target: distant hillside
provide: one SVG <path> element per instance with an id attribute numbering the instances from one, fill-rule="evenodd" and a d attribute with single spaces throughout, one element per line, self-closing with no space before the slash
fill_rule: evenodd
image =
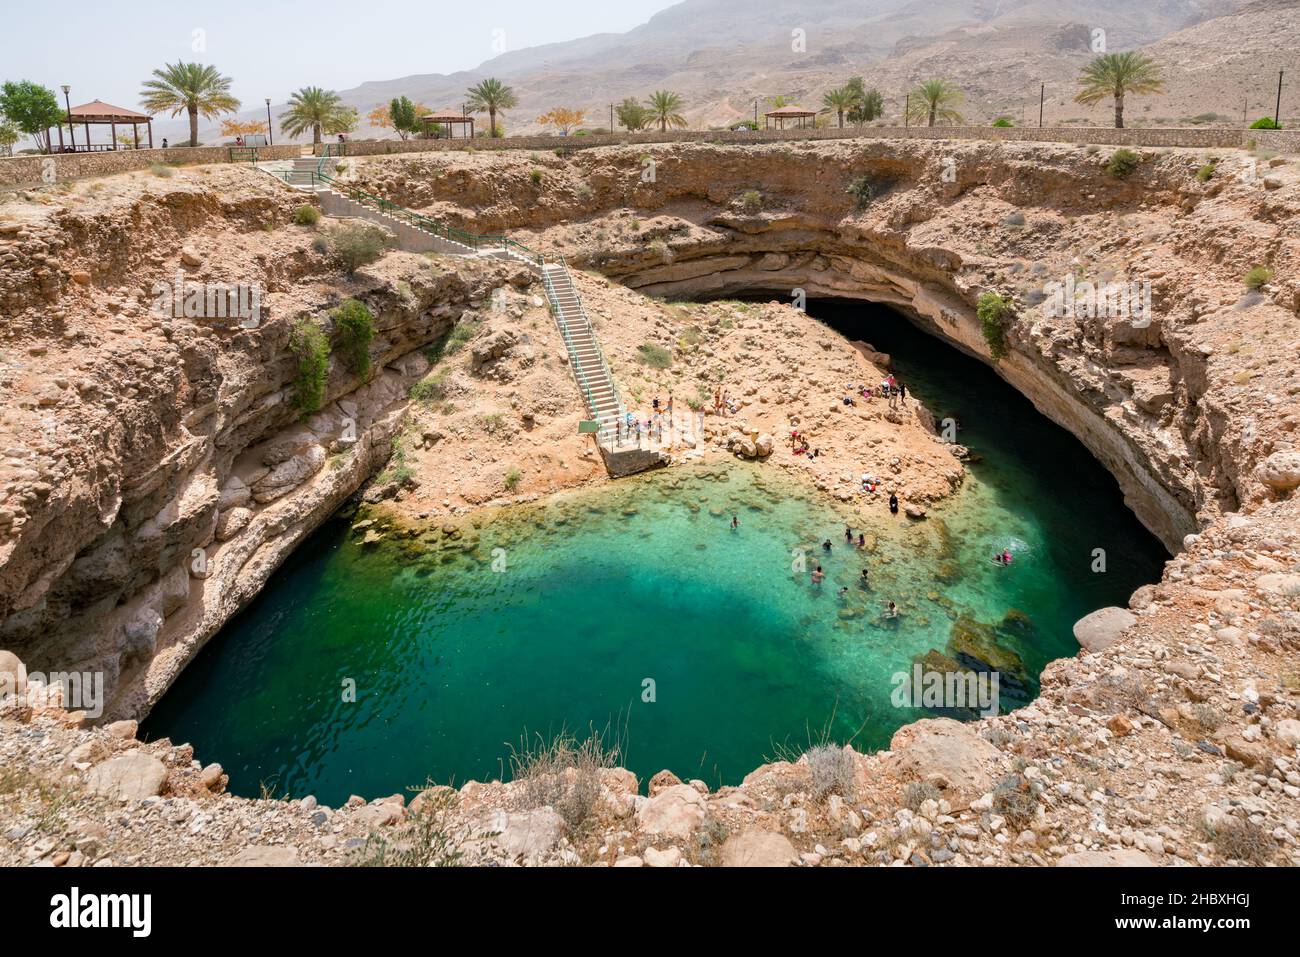
<path id="1" fill-rule="evenodd" d="M 1300 85 L 1300 0 L 1151 0 L 1137 4 L 1129 0 L 685 0 L 626 33 L 599 35 L 505 53 L 472 70 L 369 82 L 339 93 L 363 114 L 401 94 L 435 108 L 460 108 L 467 88 L 489 75 L 509 81 L 520 103 L 504 117 L 508 133 L 538 133 L 537 116 L 556 106 L 587 109 L 589 126 L 608 126 L 610 103 L 667 88 L 683 95 L 687 121 L 695 128 L 719 127 L 753 116 L 755 98 L 763 110 L 769 98 L 780 94 L 809 107 L 819 107 L 823 92 L 858 73 L 885 95 L 887 119 L 901 118 L 904 92 L 923 77 L 940 76 L 953 80 L 967 94 L 963 112 L 969 121 L 982 124 L 1004 114 L 1017 123 L 1037 124 L 1040 84 L 1047 84 L 1046 122 L 1109 124 L 1110 106 L 1083 107 L 1073 103 L 1077 74 L 1092 56 L 1093 30 L 1104 30 L 1108 50 L 1143 48 L 1165 65 L 1169 95 L 1139 98 L 1128 108 L 1129 125 L 1180 125 L 1193 121 L 1227 125 L 1271 111 L 1278 69 L 1290 70 Z M 183 138 L 184 125 L 159 122 L 160 135 Z M 1300 116 L 1300 92 L 1293 92 L 1283 114 Z M 200 131 L 206 142 L 219 140 L 214 123 Z M 394 135 L 363 126 L 357 137 Z M 803 31 L 804 49 L 797 49 L 795 31 Z M 257 109 L 240 116 L 257 120 Z"/>

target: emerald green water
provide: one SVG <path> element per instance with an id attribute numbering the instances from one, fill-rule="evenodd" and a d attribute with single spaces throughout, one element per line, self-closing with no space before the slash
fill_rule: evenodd
<path id="1" fill-rule="evenodd" d="M 143 731 L 192 743 L 201 756 L 223 763 L 236 793 L 256 794 L 264 782 L 280 792 L 338 804 L 352 793 L 381 796 L 422 782 L 498 778 L 521 733 L 617 726 L 626 748 L 621 761 L 644 780 L 662 768 L 715 785 L 735 783 L 784 744 L 797 749 L 823 733 L 861 748 L 883 747 L 897 727 L 927 712 L 892 705 L 893 677 L 925 653 L 966 651 L 1001 670 L 1003 711 L 1030 699 L 1046 662 L 1078 651 L 1070 630 L 1077 618 L 1157 578 L 1164 551 L 1123 506 L 1116 484 L 1085 451 L 982 365 L 929 338 L 881 306 L 816 304 L 813 314 L 895 356 L 895 369 L 938 416 L 954 414 L 964 427 L 958 439 L 979 455 L 961 492 L 920 524 L 890 517 L 882 504 L 867 531 L 873 546 L 866 554 L 844 546 L 842 514 L 768 468 L 740 463 L 673 469 L 530 506 L 485 513 L 452 541 L 433 527 L 410 539 L 391 529 L 378 545 L 363 547 L 349 517 L 331 519 L 277 572 L 259 597 L 208 644 L 155 708 Z M 819 588 L 791 567 L 802 550 L 829 575 Z M 1011 569 L 993 565 L 988 556 L 1005 545 L 1016 554 Z M 892 598 L 904 614 L 883 619 L 881 603 Z M 1091 571 L 1097 547 L 1106 551 L 1106 572 Z M 871 568 L 871 590 L 856 583 L 863 564 Z M 653 681 L 654 701 L 643 700 L 646 679 Z"/>

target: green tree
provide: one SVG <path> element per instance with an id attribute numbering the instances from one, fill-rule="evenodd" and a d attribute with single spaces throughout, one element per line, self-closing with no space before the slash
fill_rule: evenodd
<path id="1" fill-rule="evenodd" d="M 0 113 L 12 127 L 33 137 L 41 151 L 50 152 L 50 128 L 62 123 L 66 116 L 53 91 L 30 81 L 5 82 L 0 89 Z"/>
<path id="2" fill-rule="evenodd" d="M 169 112 L 172 117 L 186 111 L 189 118 L 191 148 L 198 145 L 198 118 L 211 119 L 221 114 L 235 112 L 240 108 L 240 101 L 229 92 L 232 79 L 221 75 L 213 65 L 178 62 L 153 71 L 153 79 L 145 82 L 141 94 L 141 101 L 145 110 L 151 113 Z"/>
<path id="3" fill-rule="evenodd" d="M 406 140 L 409 135 L 421 133 L 422 129 L 419 113 L 415 104 L 407 96 L 398 96 L 391 101 L 388 109 L 389 117 L 393 127 L 401 139 Z"/>
<path id="4" fill-rule="evenodd" d="M 915 121 L 925 121 L 929 127 L 934 127 L 937 123 L 961 123 L 962 117 L 955 107 L 964 99 L 962 92 L 948 81 L 938 78 L 923 80 L 911 93 L 909 103 L 909 118 Z"/>
<path id="5" fill-rule="evenodd" d="M 289 99 L 286 110 L 281 116 L 281 131 L 292 137 L 299 136 L 311 129 L 314 144 L 320 144 L 323 133 L 345 132 L 356 125 L 357 111 L 344 105 L 336 92 L 318 87 L 308 86 L 294 92 Z"/>
<path id="6" fill-rule="evenodd" d="M 616 119 L 628 130 L 634 132 L 644 130 L 651 121 L 650 111 L 642 104 L 634 98 L 628 97 L 615 107 Z"/>
<path id="7" fill-rule="evenodd" d="M 374 335 L 374 317 L 370 310 L 362 303 L 354 299 L 347 299 L 333 314 L 336 340 L 339 354 L 345 366 L 354 373 L 363 378 L 367 376 L 371 366 L 369 347 Z"/>
<path id="8" fill-rule="evenodd" d="M 662 131 L 666 131 L 668 126 L 683 127 L 687 125 L 685 118 L 677 112 L 683 105 L 683 100 L 678 94 L 668 91 L 661 90 L 652 94 L 647 102 L 651 121 L 658 122 Z"/>
<path id="9" fill-rule="evenodd" d="M 827 91 L 823 96 L 823 113 L 836 113 L 838 118 L 838 127 L 843 129 L 846 112 L 852 109 L 857 101 L 855 91 L 846 85 Z"/>
<path id="10" fill-rule="evenodd" d="M 844 88 L 849 91 L 852 102 L 846 113 L 846 119 L 856 126 L 860 126 L 883 115 L 883 98 L 879 90 L 874 88 L 866 89 L 863 76 L 853 76 L 846 81 Z"/>
<path id="11" fill-rule="evenodd" d="M 1114 97 L 1115 128 L 1124 128 L 1124 107 L 1126 94 L 1136 95 L 1163 92 L 1164 84 L 1159 63 L 1135 50 L 1121 53 L 1110 53 L 1099 56 L 1086 67 L 1079 78 L 1080 90 L 1075 97 L 1075 101 L 1087 105 L 1098 103 L 1108 97 Z"/>
<path id="12" fill-rule="evenodd" d="M 0 155 L 11 155 L 13 146 L 17 143 L 20 137 L 20 132 L 16 126 L 2 117 L 0 117 Z"/>
<path id="13" fill-rule="evenodd" d="M 486 78 L 467 91 L 468 107 L 471 112 L 487 112 L 489 116 L 489 136 L 496 137 L 501 134 L 496 121 L 497 113 L 513 108 L 518 104 L 517 96 L 511 87 L 494 78 Z"/>

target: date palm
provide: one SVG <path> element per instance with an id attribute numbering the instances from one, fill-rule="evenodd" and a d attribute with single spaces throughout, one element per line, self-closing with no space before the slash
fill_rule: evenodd
<path id="1" fill-rule="evenodd" d="M 198 118 L 200 114 L 207 120 L 224 113 L 235 112 L 240 108 L 240 101 L 229 92 L 232 80 L 220 74 L 214 66 L 179 61 L 153 71 L 153 79 L 146 81 L 141 92 L 142 107 L 150 113 L 170 112 L 175 117 L 183 111 L 188 113 L 190 130 L 190 147 L 198 146 Z"/>
<path id="2" fill-rule="evenodd" d="M 962 117 L 955 107 L 965 99 L 962 92 L 948 81 L 938 78 L 932 78 L 921 82 L 911 93 L 909 101 L 909 118 L 916 121 L 925 120 L 929 127 L 934 127 L 937 123 L 961 123 Z"/>
<path id="3" fill-rule="evenodd" d="M 835 112 L 838 116 L 838 127 L 843 128 L 846 111 L 850 111 L 859 99 L 856 91 L 848 86 L 844 86 L 828 90 L 823 96 L 823 113 Z"/>
<path id="4" fill-rule="evenodd" d="M 649 97 L 647 104 L 652 122 L 659 122 L 662 132 L 666 131 L 669 125 L 676 127 L 685 127 L 687 123 L 684 117 L 677 112 L 683 105 L 683 100 L 678 94 L 668 91 L 661 90 L 654 93 Z"/>
<path id="5" fill-rule="evenodd" d="M 468 107 L 471 112 L 487 112 L 489 116 L 489 135 L 495 137 L 499 135 L 496 119 L 498 112 L 513 108 L 517 105 L 517 97 L 512 88 L 496 78 L 486 78 L 467 91 Z"/>
<path id="6" fill-rule="evenodd" d="M 311 129 L 313 137 L 313 144 L 320 144 L 323 133 L 345 132 L 350 120 L 354 120 L 354 111 L 344 105 L 336 92 L 318 87 L 308 86 L 294 92 L 288 100 L 287 107 L 281 118 L 281 131 L 291 137 L 296 137 Z"/>
<path id="7" fill-rule="evenodd" d="M 1097 57 L 1085 68 L 1079 79 L 1081 89 L 1075 97 L 1076 102 L 1089 105 L 1097 103 L 1108 97 L 1114 97 L 1115 128 L 1124 128 L 1124 106 L 1126 94 L 1143 94 L 1163 92 L 1164 84 L 1159 64 L 1149 57 L 1135 51 L 1108 53 Z"/>

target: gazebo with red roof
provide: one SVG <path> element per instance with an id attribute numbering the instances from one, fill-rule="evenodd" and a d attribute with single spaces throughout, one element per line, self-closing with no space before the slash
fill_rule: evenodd
<path id="1" fill-rule="evenodd" d="M 71 108 L 65 116 L 64 123 L 68 126 L 72 142 L 65 145 L 62 124 L 58 128 L 59 152 L 79 152 L 112 151 L 118 149 L 116 125 L 130 125 L 133 129 L 135 148 L 140 149 L 138 125 L 143 123 L 147 126 L 148 147 L 153 149 L 151 116 L 128 109 L 114 106 L 97 100 L 92 102 Z M 106 125 L 110 126 L 111 144 L 92 144 L 90 140 L 90 129 L 91 125 Z M 84 145 L 76 144 L 74 124 L 82 124 L 85 130 L 86 141 Z"/>
<path id="2" fill-rule="evenodd" d="M 464 130 L 464 125 L 468 124 L 467 138 L 474 138 L 474 118 L 469 115 L 448 110 L 426 114 L 420 117 L 420 121 L 425 127 L 425 138 L 435 138 L 431 129 L 432 124 L 440 124 L 447 127 L 447 138 L 454 138 L 454 125 L 459 124 Z"/>

